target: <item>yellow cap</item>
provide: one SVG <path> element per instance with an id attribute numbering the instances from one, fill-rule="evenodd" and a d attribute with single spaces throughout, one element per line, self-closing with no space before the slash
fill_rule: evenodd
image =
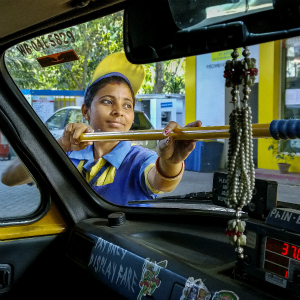
<path id="1" fill-rule="evenodd" d="M 91 81 L 89 87 L 102 79 L 106 77 L 113 76 L 117 76 L 124 75 L 120 77 L 125 77 L 131 86 L 135 96 L 141 87 L 145 78 L 145 71 L 143 65 L 131 64 L 127 59 L 124 53 L 119 52 L 110 55 L 105 58 L 100 62 L 96 68 Z"/>

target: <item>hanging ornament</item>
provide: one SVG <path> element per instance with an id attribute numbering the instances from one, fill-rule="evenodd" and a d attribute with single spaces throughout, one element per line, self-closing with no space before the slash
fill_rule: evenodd
<path id="1" fill-rule="evenodd" d="M 246 243 L 246 236 L 243 234 L 245 229 L 246 223 L 240 219 L 242 208 L 250 203 L 255 184 L 255 170 L 253 160 L 252 114 L 251 109 L 248 103 L 249 97 L 251 91 L 250 86 L 254 85 L 256 76 L 258 72 L 256 65 L 256 60 L 253 58 L 249 58 L 250 52 L 247 46 L 242 53 L 245 59 L 238 60 L 239 54 L 238 50 L 234 49 L 231 55 L 233 59 L 226 62 L 224 74 L 226 87 L 232 88 L 231 94 L 232 96 L 233 110 L 229 117 L 229 136 L 228 163 L 228 191 L 226 203 L 228 207 L 236 210 L 235 219 L 229 221 L 226 233 L 231 243 L 236 246 L 236 251 L 239 258 L 243 259 L 243 247 Z M 239 85 L 243 85 L 243 100 L 240 99 L 239 90 Z"/>

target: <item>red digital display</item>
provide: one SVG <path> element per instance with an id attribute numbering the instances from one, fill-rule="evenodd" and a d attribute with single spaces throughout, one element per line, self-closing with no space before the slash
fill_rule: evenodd
<path id="1" fill-rule="evenodd" d="M 295 246 L 287 243 L 283 243 L 282 253 L 281 254 L 297 260 L 300 260 L 300 247 Z"/>
<path id="2" fill-rule="evenodd" d="M 277 240 L 267 237 L 266 242 L 265 254 L 264 267 L 265 269 L 278 275 L 287 279 L 289 275 L 289 265 L 290 259 L 292 259 L 300 261 L 300 246 L 295 245 L 285 242 Z"/>
<path id="3" fill-rule="evenodd" d="M 287 278 L 288 276 L 288 269 L 278 265 L 274 263 L 268 262 L 270 261 L 265 261 L 264 265 L 264 269 L 265 269 L 273 273 L 282 277 Z"/>
<path id="4" fill-rule="evenodd" d="M 284 256 L 300 261 L 300 246 L 293 245 L 288 243 L 273 239 L 272 239 L 268 237 L 266 243 L 266 249 Z"/>

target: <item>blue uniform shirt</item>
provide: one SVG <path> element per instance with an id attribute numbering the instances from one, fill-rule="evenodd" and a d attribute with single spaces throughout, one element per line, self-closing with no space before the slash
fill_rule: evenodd
<path id="1" fill-rule="evenodd" d="M 151 187 L 148 181 L 148 173 L 154 165 L 157 158 L 157 154 L 150 150 L 136 145 L 132 145 L 127 141 L 121 141 L 111 152 L 105 155 L 96 162 L 94 161 L 93 152 L 93 144 L 84 149 L 79 151 L 71 151 L 66 153 L 78 169 L 83 175 L 92 188 L 100 195 L 107 200 L 118 205 L 127 205 L 128 201 L 135 200 L 145 200 L 155 198 L 160 192 Z M 140 206 L 150 206 L 145 204 Z"/>

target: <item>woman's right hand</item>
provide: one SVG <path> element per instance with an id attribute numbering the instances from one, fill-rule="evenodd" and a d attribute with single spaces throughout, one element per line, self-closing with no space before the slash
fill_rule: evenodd
<path id="1" fill-rule="evenodd" d="M 65 128 L 62 136 L 57 140 L 60 145 L 65 152 L 71 151 L 72 150 L 77 151 L 81 150 L 85 148 L 89 145 L 93 145 L 93 142 L 80 142 L 80 135 L 83 133 L 90 133 L 94 132 L 94 131 L 91 126 L 89 126 L 83 123 L 69 123 Z"/>

